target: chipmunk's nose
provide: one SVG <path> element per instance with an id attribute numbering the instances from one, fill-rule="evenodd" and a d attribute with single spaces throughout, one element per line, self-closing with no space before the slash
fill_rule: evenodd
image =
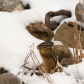
<path id="1" fill-rule="evenodd" d="M 37 46 L 38 51 L 39 50 L 39 46 Z"/>

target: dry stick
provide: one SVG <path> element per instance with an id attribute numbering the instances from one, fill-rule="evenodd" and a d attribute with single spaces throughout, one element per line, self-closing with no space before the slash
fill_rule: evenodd
<path id="1" fill-rule="evenodd" d="M 30 49 L 34 44 L 34 43 L 29 47 Z"/>
<path id="2" fill-rule="evenodd" d="M 37 58 L 34 52 L 31 50 L 31 51 L 33 54 L 33 56 L 31 55 L 33 61 L 36 66 L 37 66 L 35 62 L 36 60 L 37 64 L 40 65 L 40 63 Z M 40 74 L 43 74 L 42 70 L 38 67 L 40 72 L 42 73 Z M 34 58 L 35 60 L 34 62 Z M 33 48 L 34 50 L 34 47 Z M 44 78 L 44 75 L 43 76 Z"/>
<path id="3" fill-rule="evenodd" d="M 82 62 L 82 56 L 83 58 L 82 53 L 82 46 L 79 40 L 78 42 L 80 45 L 80 62 Z"/>
<path id="4" fill-rule="evenodd" d="M 47 79 L 50 84 L 54 83 L 53 82 L 49 75 L 45 70 L 43 67 L 41 67 L 42 69 L 46 74 Z"/>
<path id="5" fill-rule="evenodd" d="M 81 22 L 80 27 L 79 38 L 78 42 L 79 40 L 79 44 L 80 42 L 81 31 L 82 21 L 83 13 L 82 11 Z M 80 50 L 80 56 L 79 60 L 82 61 L 82 54 L 81 49 Z M 81 45 L 81 44 L 80 43 L 80 49 L 81 48 Z"/>
<path id="6" fill-rule="evenodd" d="M 79 35 L 79 39 L 80 49 L 80 62 L 82 62 L 82 46 L 80 42 L 81 31 L 82 21 L 83 14 L 82 12 L 81 22 Z M 84 2 L 84 0 L 83 0 L 83 4 Z"/>
<path id="7" fill-rule="evenodd" d="M 74 29 L 74 34 L 73 39 L 74 37 L 74 43 L 76 47 L 76 43 L 75 34 L 75 27 Z M 76 58 L 75 55 L 75 50 L 73 48 L 74 52 L 74 60 Z"/>
<path id="8" fill-rule="evenodd" d="M 34 58 L 35 60 L 39 66 L 40 64 L 40 63 L 37 58 L 34 52 L 32 50 L 30 51 L 34 54 L 33 55 L 32 59 L 36 66 L 36 63 L 34 62 Z"/>
<path id="9" fill-rule="evenodd" d="M 34 59 L 36 60 L 36 58 L 35 57 L 37 56 L 34 56 L 35 52 L 34 54 L 34 43 L 29 47 L 32 47 L 33 45 L 33 51 L 31 49 L 31 51 L 33 54 L 33 57 L 31 54 L 31 57 L 35 65 L 37 64 L 35 62 Z M 39 64 L 40 66 L 40 61 Z M 37 62 L 38 61 L 36 61 L 36 62 Z"/>
<path id="10" fill-rule="evenodd" d="M 22 78 L 23 81 L 23 79 L 24 67 L 24 66 L 29 63 L 27 61 L 29 57 L 32 53 L 30 51 L 30 54 L 28 53 L 24 61 L 24 64 L 22 65 L 23 69 Z M 29 54 L 29 55 L 28 56 L 28 54 Z M 21 82 L 21 84 L 22 84 L 22 83 Z"/>
<path id="11" fill-rule="evenodd" d="M 36 74 L 39 75 L 43 75 L 42 71 L 40 74 L 40 72 L 36 72 L 35 70 L 25 66 L 25 62 L 23 66 L 24 66 L 24 68 L 31 70 Z M 32 50 L 30 52 L 30 55 L 26 57 L 26 58 L 30 58 L 28 57 L 31 55 L 32 59 L 35 65 L 36 65 L 36 64 L 33 57 L 32 56 L 32 54 L 34 54 Z M 28 59 L 27 60 L 28 62 Z"/>
<path id="12" fill-rule="evenodd" d="M 30 52 L 33 52 L 33 56 L 32 59 L 35 65 L 37 64 L 34 62 L 36 61 L 39 66 L 40 64 L 40 63 L 35 55 L 36 54 L 32 51 Z M 38 67 L 38 68 L 41 73 L 42 75 L 43 73 L 40 67 Z M 34 60 L 35 58 L 35 61 Z M 44 78 L 44 75 L 43 76 Z"/>
<path id="13" fill-rule="evenodd" d="M 78 48 L 77 37 L 77 25 L 75 21 L 74 23 L 74 39 L 76 48 L 75 57 L 75 63 L 78 63 L 78 51 L 77 46 Z M 77 59 L 76 57 L 77 55 Z"/>
<path id="14" fill-rule="evenodd" d="M 81 22 L 80 29 L 79 35 L 79 39 L 80 41 L 81 32 L 82 20 L 82 16 L 81 18 Z"/>
<path id="15" fill-rule="evenodd" d="M 31 57 L 33 61 L 34 64 L 36 65 L 36 64 L 33 57 L 34 57 L 34 52 L 32 57 L 32 54 Z"/>
<path id="16" fill-rule="evenodd" d="M 29 57 L 30 57 L 32 53 L 30 52 L 29 56 L 28 53 L 24 61 L 24 65 L 25 65 L 29 62 L 27 62 Z"/>
<path id="17" fill-rule="evenodd" d="M 71 12 L 69 11 L 63 10 L 59 10 L 61 11 L 52 12 L 54 11 L 48 12 L 45 16 L 45 24 L 50 30 L 50 18 L 55 16 L 62 15 L 68 15 L 66 16 L 71 17 Z"/>
<path id="18" fill-rule="evenodd" d="M 77 63 L 79 63 L 78 51 L 78 44 L 77 35 L 78 31 L 77 30 L 77 23 L 75 22 L 76 34 L 76 51 Z"/>
<path id="19" fill-rule="evenodd" d="M 73 56 L 74 56 L 71 63 L 74 62 L 75 58 L 75 48 L 73 46 Z M 74 36 L 74 32 L 73 30 L 72 35 L 73 42 L 75 45 Z M 73 27 L 73 29 L 74 29 L 74 28 Z"/>
<path id="20" fill-rule="evenodd" d="M 82 62 L 82 46 L 79 40 L 80 48 L 80 62 Z M 80 28 L 79 39 L 81 35 L 81 28 L 82 24 L 83 12 L 82 11 L 81 23 Z M 84 4 L 84 0 L 83 1 L 83 6 Z"/>
<path id="21" fill-rule="evenodd" d="M 27 69 L 32 70 L 35 74 L 39 75 L 43 75 L 43 73 L 37 72 L 35 70 L 25 66 L 28 62 L 27 62 L 29 57 L 31 56 L 32 57 L 33 52 L 31 50 L 29 56 L 27 53 L 27 56 L 25 60 L 23 65 L 22 66 Z M 32 61 L 35 63 L 34 60 Z M 37 64 L 35 64 L 35 65 L 36 65 Z"/>
<path id="22" fill-rule="evenodd" d="M 22 79 L 23 82 L 23 79 L 24 67 L 28 62 L 27 61 L 29 57 L 32 53 L 31 52 L 29 56 L 27 53 L 26 59 L 25 57 L 24 64 L 22 66 L 23 68 Z M 21 83 L 22 84 L 22 82 Z"/>

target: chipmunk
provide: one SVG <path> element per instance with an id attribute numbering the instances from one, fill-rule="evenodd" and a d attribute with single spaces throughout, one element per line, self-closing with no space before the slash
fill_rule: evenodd
<path id="1" fill-rule="evenodd" d="M 42 62 L 41 67 L 43 67 L 46 72 L 48 73 L 52 72 L 50 71 L 53 70 L 56 66 L 57 62 L 57 58 L 54 54 L 52 50 L 52 46 L 54 45 L 53 42 L 44 42 L 40 44 L 37 46 L 38 51 L 39 50 L 41 57 L 43 61 L 43 64 Z"/>

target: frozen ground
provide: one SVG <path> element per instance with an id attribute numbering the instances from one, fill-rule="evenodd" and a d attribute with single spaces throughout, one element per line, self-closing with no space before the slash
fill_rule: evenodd
<path id="1" fill-rule="evenodd" d="M 25 27 L 31 23 L 38 21 L 40 21 L 44 22 L 45 20 L 45 14 L 50 11 L 57 11 L 62 9 L 69 10 L 72 12 L 72 17 L 64 20 L 60 23 L 63 23 L 65 21 L 76 21 L 75 14 L 75 7 L 79 0 L 21 0 L 25 6 L 28 2 L 30 4 L 31 8 L 30 10 L 26 10 L 19 12 L 15 11 L 11 13 L 5 12 L 0 12 L 0 67 L 3 67 L 8 70 L 12 73 L 16 75 L 27 84 L 48 84 L 46 77 L 45 80 L 42 76 L 38 76 L 34 74 L 33 76 L 30 76 L 31 72 L 29 72 L 25 75 L 23 75 L 23 68 L 21 67 L 23 64 L 26 56 L 30 49 L 29 47 L 34 43 L 34 50 L 36 54 L 36 55 L 40 62 L 42 62 L 41 58 L 40 57 L 39 53 L 36 47 L 36 46 L 42 42 L 44 41 L 37 39 L 29 34 Z M 84 84 L 84 62 L 81 62 L 81 63 L 74 65 L 72 65 L 66 68 L 64 68 L 64 72 L 61 73 L 57 72 L 51 75 L 50 76 L 53 82 L 53 84 Z M 58 16 L 60 17 L 51 18 L 51 20 L 53 20 L 59 22 L 63 19 L 63 16 Z M 31 68 L 35 68 L 36 67 L 33 63 L 32 59 L 30 57 L 29 62 L 30 62 L 28 66 Z M 73 52 L 71 48 L 72 54 Z M 17 73 L 22 72 L 19 74 Z M 79 1 L 82 2 L 82 0 Z"/>

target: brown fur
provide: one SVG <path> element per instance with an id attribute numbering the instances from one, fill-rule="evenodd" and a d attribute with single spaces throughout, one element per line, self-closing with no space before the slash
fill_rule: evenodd
<path id="1" fill-rule="evenodd" d="M 56 64 L 55 60 L 54 60 L 52 48 L 53 44 L 52 42 L 46 42 L 39 44 L 37 47 L 39 50 L 41 57 L 43 61 L 42 65 L 40 66 L 43 67 L 46 72 L 48 73 L 52 72 L 50 71 L 53 70 L 55 68 Z M 55 56 L 55 58 L 56 58 L 56 57 Z"/>

